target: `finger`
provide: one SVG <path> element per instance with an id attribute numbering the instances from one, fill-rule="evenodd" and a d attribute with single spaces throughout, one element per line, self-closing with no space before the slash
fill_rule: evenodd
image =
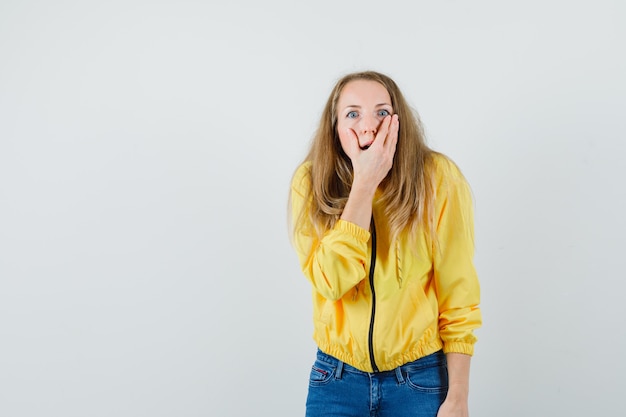
<path id="1" fill-rule="evenodd" d="M 398 115 L 393 115 L 389 129 L 388 135 L 383 148 L 386 153 L 389 157 L 389 158 L 393 160 L 396 151 L 397 141 L 398 143 L 399 124 Z"/>
<path id="2" fill-rule="evenodd" d="M 383 147 L 387 137 L 392 117 L 390 116 L 386 116 L 381 123 L 381 124 L 375 137 L 374 141 L 370 147 L 375 146 L 379 147 L 379 148 Z"/>
<path id="3" fill-rule="evenodd" d="M 387 142 L 388 142 L 390 147 L 391 147 L 393 152 L 395 152 L 395 148 L 398 140 L 399 132 L 399 119 L 397 114 L 394 114 L 392 118 L 386 143 Z"/>

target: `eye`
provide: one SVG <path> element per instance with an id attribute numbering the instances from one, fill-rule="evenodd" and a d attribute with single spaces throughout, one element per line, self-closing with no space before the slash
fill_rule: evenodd
<path id="1" fill-rule="evenodd" d="M 391 113 L 387 110 L 383 109 L 378 111 L 378 116 L 383 117 L 385 117 L 389 115 Z"/>
<path id="2" fill-rule="evenodd" d="M 354 111 L 350 111 L 347 115 L 346 117 L 349 118 L 353 118 L 351 119 L 358 117 L 358 112 Z"/>

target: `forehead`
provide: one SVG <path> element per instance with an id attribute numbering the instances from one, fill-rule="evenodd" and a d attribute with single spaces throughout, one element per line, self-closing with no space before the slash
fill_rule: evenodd
<path id="1" fill-rule="evenodd" d="M 376 81 L 368 80 L 353 80 L 345 85 L 340 94 L 338 101 L 339 107 L 353 105 L 373 104 L 377 105 L 382 103 L 391 104 L 390 96 L 387 90 L 383 85 Z"/>

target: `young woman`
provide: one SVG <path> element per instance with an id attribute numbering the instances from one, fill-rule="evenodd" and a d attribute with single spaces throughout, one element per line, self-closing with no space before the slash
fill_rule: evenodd
<path id="1" fill-rule="evenodd" d="M 306 416 L 424 416 L 437 417 L 467 416 L 470 359 L 476 338 L 472 331 L 480 326 L 479 285 L 473 262 L 473 210 L 469 186 L 458 168 L 451 160 L 427 147 L 418 117 L 410 108 L 393 80 L 377 71 L 348 74 L 337 82 L 328 99 L 308 155 L 293 175 L 290 198 L 294 245 L 304 274 L 313 286 L 314 339 L 318 346 L 317 358 L 311 370 L 306 408 Z"/>

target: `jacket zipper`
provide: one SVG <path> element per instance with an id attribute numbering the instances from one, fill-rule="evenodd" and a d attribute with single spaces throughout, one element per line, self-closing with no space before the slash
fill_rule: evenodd
<path id="1" fill-rule="evenodd" d="M 372 295 L 372 309 L 371 316 L 368 339 L 369 349 L 369 353 L 371 365 L 374 372 L 378 372 L 379 370 L 376 364 L 374 356 L 373 337 L 373 333 L 375 314 L 376 304 L 376 300 L 374 284 L 374 275 L 376 256 L 376 232 L 374 220 L 372 215 L 371 227 L 372 231 L 371 235 L 372 239 L 371 259 L 369 275 L 370 287 Z"/>

